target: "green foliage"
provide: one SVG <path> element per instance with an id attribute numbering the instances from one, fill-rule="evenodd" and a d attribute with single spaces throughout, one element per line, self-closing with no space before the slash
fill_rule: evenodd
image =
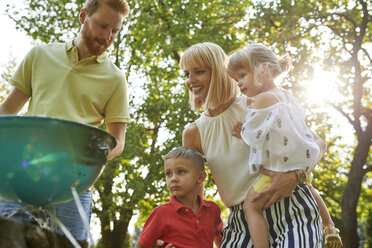
<path id="1" fill-rule="evenodd" d="M 9 93 L 11 88 L 10 80 L 15 71 L 17 63 L 15 59 L 15 58 L 10 57 L 9 61 L 4 70 L 1 74 L 0 79 L 0 102 L 2 102 L 6 97 Z"/>
<path id="2" fill-rule="evenodd" d="M 371 3 L 367 1 L 341 0 L 318 1 L 314 0 L 279 0 L 265 1 L 231 0 L 227 1 L 187 0 L 168 0 L 164 1 L 130 0 L 131 12 L 110 52 L 119 68 L 125 71 L 129 85 L 132 122 L 128 125 L 125 150 L 121 156 L 110 161 L 95 186 L 100 198 L 95 203 L 94 211 L 101 221 L 101 247 L 129 247 L 130 242 L 126 236 L 129 222 L 134 214 L 139 214 L 138 226 L 142 225 L 152 208 L 167 201 L 169 194 L 165 186 L 161 156 L 174 147 L 181 145 L 182 131 L 186 125 L 196 119 L 198 115 L 189 109 L 186 90 L 178 65 L 179 59 L 184 49 L 197 42 L 210 41 L 217 43 L 228 52 L 242 47 L 247 43 L 261 43 L 271 46 L 277 54 L 290 53 L 293 59 L 294 68 L 284 86 L 289 89 L 300 99 L 304 99 L 307 86 L 301 82 L 314 76 L 314 64 L 318 63 L 326 70 L 335 70 L 338 74 L 338 89 L 343 97 L 329 103 L 354 127 L 357 144 L 345 144 L 342 137 L 335 134 L 335 130 L 342 126 L 327 122 L 330 112 L 307 105 L 308 113 L 307 122 L 328 144 L 328 152 L 314 172 L 314 185 L 321 193 L 337 225 L 342 224 L 357 229 L 352 220 L 346 219 L 341 210 L 346 213 L 358 213 L 359 221 L 364 221 L 372 207 L 371 176 L 372 159 L 371 151 L 361 153 L 361 147 L 370 145 L 368 141 L 372 110 L 371 89 L 371 66 L 370 43 L 372 39 L 371 28 Z M 73 38 L 79 30 L 78 14 L 84 0 L 51 0 L 37 1 L 25 0 L 26 10 L 20 10 L 9 6 L 6 11 L 20 29 L 24 30 L 38 42 L 60 41 Z M 360 201 L 355 208 L 344 205 L 343 194 L 351 185 L 358 189 L 350 199 L 355 204 Z M 208 197 L 216 199 L 216 190 L 211 176 L 206 183 Z"/>
<path id="3" fill-rule="evenodd" d="M 41 1 L 25 0 L 24 3 L 26 7 L 24 10 L 16 9 L 14 5 L 8 5 L 6 11 L 8 15 L 16 24 L 17 28 L 25 31 L 34 39 L 46 43 L 65 40 L 66 38 L 71 39 L 79 32 L 79 10 L 82 6 L 84 1 L 82 0 L 70 1 L 66 0 L 46 1 Z"/>
<path id="4" fill-rule="evenodd" d="M 365 230 L 366 230 L 367 244 L 368 246 L 366 247 L 372 247 L 372 209 L 369 209 L 368 214 L 368 216 L 366 217 Z"/>

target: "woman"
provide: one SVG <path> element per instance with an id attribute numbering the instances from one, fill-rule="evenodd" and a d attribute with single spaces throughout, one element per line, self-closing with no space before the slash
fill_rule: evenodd
<path id="1" fill-rule="evenodd" d="M 247 110 L 246 103 L 248 99 L 244 96 L 238 97 L 238 87 L 227 74 L 224 67 L 226 55 L 219 45 L 208 42 L 196 44 L 187 49 L 181 58 L 180 65 L 185 74 L 187 86 L 189 90 L 191 107 L 195 110 L 203 108 L 204 112 L 200 118 L 186 128 L 183 133 L 183 145 L 194 148 L 205 155 L 222 201 L 232 211 L 229 215 L 228 225 L 223 231 L 223 238 L 221 247 L 253 247 L 250 237 L 242 206 L 248 191 L 258 174 L 251 174 L 248 167 L 249 147 L 240 139 L 232 135 L 235 124 L 244 121 Z M 271 186 L 257 195 L 256 199 L 271 193 L 271 198 L 265 206 L 266 210 L 264 215 L 269 225 L 269 240 L 271 247 L 321 247 L 322 239 L 322 226 L 318 208 L 308 188 L 303 182 L 301 172 L 297 171 L 282 173 L 271 172 L 263 170 L 263 173 L 273 178 Z"/>

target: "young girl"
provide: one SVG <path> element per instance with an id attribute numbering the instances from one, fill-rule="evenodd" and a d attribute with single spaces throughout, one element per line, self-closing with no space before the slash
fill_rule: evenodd
<path id="1" fill-rule="evenodd" d="M 279 60 L 270 49 L 262 45 L 255 44 L 234 53 L 228 58 L 227 65 L 228 74 L 236 80 L 242 93 L 248 97 L 250 103 L 244 125 L 238 124 L 236 130 L 241 130 L 241 136 L 245 143 L 250 146 L 249 166 L 252 174 L 262 168 L 278 172 L 298 171 L 300 183 L 305 183 L 306 175 L 310 173 L 320 158 L 318 145 L 315 141 L 312 132 L 306 127 L 303 110 L 292 95 L 288 92 L 277 87 L 274 81 L 288 71 L 291 63 L 288 53 Z M 271 184 L 271 178 L 261 173 L 258 179 L 253 185 L 246 196 L 243 207 L 253 243 L 255 248 L 269 247 L 267 224 L 263 215 L 263 209 L 269 198 L 262 198 L 252 203 L 253 198 Z M 342 247 L 342 242 L 340 238 L 338 229 L 334 225 L 323 201 L 313 187 L 309 185 L 311 191 L 319 207 L 325 234 L 325 246 L 337 248 Z"/>

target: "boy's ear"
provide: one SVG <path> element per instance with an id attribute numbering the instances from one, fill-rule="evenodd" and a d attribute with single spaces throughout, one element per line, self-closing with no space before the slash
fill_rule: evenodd
<path id="1" fill-rule="evenodd" d="M 207 174 L 204 170 L 200 172 L 198 180 L 199 183 L 203 183 L 205 180 L 207 176 Z"/>

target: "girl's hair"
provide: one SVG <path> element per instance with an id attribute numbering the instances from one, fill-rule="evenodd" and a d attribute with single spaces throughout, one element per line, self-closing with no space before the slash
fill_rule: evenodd
<path id="1" fill-rule="evenodd" d="M 90 16 L 95 13 L 95 12 L 102 3 L 104 3 L 108 5 L 113 9 L 117 11 L 123 15 L 125 17 L 129 14 L 130 8 L 128 4 L 125 0 L 87 0 L 84 4 L 84 8 L 86 9 L 88 16 Z"/>
<path id="2" fill-rule="evenodd" d="M 181 158 L 189 160 L 193 162 L 194 166 L 195 166 L 201 170 L 204 170 L 204 160 L 202 155 L 197 150 L 190 148 L 181 146 L 181 147 L 174 148 L 174 149 L 169 152 L 165 155 L 163 157 L 164 163 L 167 159 L 176 158 Z"/>
<path id="3" fill-rule="evenodd" d="M 186 70 L 190 68 L 203 66 L 208 67 L 211 71 L 211 81 L 206 99 L 201 102 L 196 102 L 191 91 L 189 91 L 189 99 L 190 105 L 193 110 L 197 110 L 203 107 L 203 109 L 215 109 L 217 106 L 230 100 L 238 94 L 238 89 L 232 78 L 227 74 L 224 67 L 224 63 L 227 57 L 226 54 L 221 47 L 216 44 L 209 42 L 204 42 L 193 45 L 186 50 L 180 60 L 180 66 L 182 70 Z"/>
<path id="4" fill-rule="evenodd" d="M 263 45 L 259 44 L 252 44 L 247 47 L 230 54 L 226 62 L 227 71 L 229 75 L 236 79 L 240 77 L 237 75 L 237 71 L 241 69 L 247 69 L 254 74 L 254 82 L 257 86 L 262 87 L 264 83 L 264 79 L 268 77 L 273 80 L 287 73 L 291 66 L 291 59 L 288 53 L 285 54 L 279 58 L 275 56 L 273 52 L 267 47 Z"/>

